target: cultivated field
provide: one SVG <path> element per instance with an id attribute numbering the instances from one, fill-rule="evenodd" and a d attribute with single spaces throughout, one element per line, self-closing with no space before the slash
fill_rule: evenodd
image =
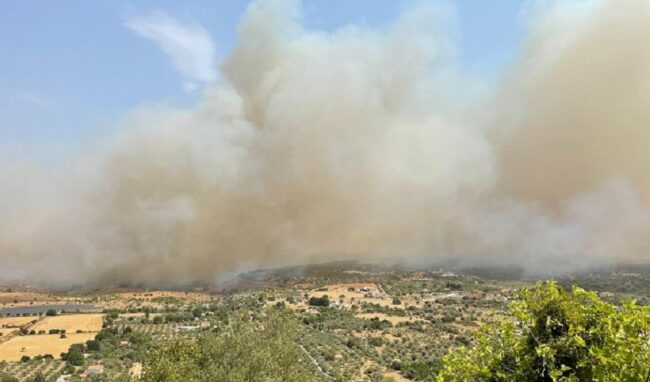
<path id="1" fill-rule="evenodd" d="M 25 317 L 0 317 L 0 328 L 13 328 L 20 327 L 38 319 L 35 317 Z"/>
<path id="2" fill-rule="evenodd" d="M 315 274 L 277 271 L 277 275 L 265 271 L 265 277 L 254 277 L 256 287 L 248 287 L 244 278 L 241 289 L 177 291 L 138 291 L 84 294 L 75 298 L 72 291 L 59 298 L 94 304 L 105 313 L 77 313 L 52 316 L 0 317 L 0 372 L 15 376 L 21 382 L 29 382 L 40 372 L 51 382 L 64 373 L 76 373 L 71 381 L 85 381 L 79 376 L 91 365 L 100 364 L 104 367 L 101 380 L 125 380 L 140 373 L 152 350 L 176 341 L 194 341 L 210 331 L 220 335 L 243 313 L 258 321 L 273 309 L 286 308 L 287 319 L 294 319 L 300 332 L 296 340 L 307 367 L 314 367 L 324 380 L 379 382 L 392 381 L 428 381 L 437 372 L 441 359 L 450 349 L 472 343 L 472 334 L 482 323 L 507 319 L 507 305 L 525 283 L 491 279 L 436 270 L 412 272 L 375 269 L 367 273 L 339 271 L 327 266 L 311 268 Z M 84 358 L 75 362 L 60 360 L 61 352 L 74 352 Z M 59 334 L 37 334 L 52 329 L 65 330 L 67 338 L 61 339 Z M 650 295 L 644 291 L 635 297 L 643 299 Z M 608 292 L 609 298 L 618 298 L 617 294 Z M 637 284 L 630 283 L 630 289 L 639 289 Z M 55 359 L 36 357 L 51 354 Z M 598 286 L 599 279 L 588 280 Z M 18 333 L 22 326 L 24 336 Z"/>
<path id="3" fill-rule="evenodd" d="M 67 352 L 70 345 L 77 343 L 82 343 L 95 337 L 96 333 L 72 333 L 61 339 L 59 335 L 37 335 L 15 336 L 6 342 L 0 343 L 0 359 L 8 361 L 18 361 L 24 356 L 35 357 L 33 356 L 50 354 L 55 358 L 60 358 L 61 352 Z"/>
<path id="4" fill-rule="evenodd" d="M 60 360 L 48 359 L 42 360 L 33 360 L 23 363 L 12 363 L 7 365 L 3 368 L 0 363 L 0 372 L 5 372 L 21 381 L 29 381 L 39 373 L 40 373 L 45 377 L 47 381 L 54 380 L 61 370 L 65 366 L 65 362 Z"/>
<path id="5" fill-rule="evenodd" d="M 18 331 L 18 329 L 16 328 L 0 328 L 0 340 L 2 340 L 2 337 L 5 337 L 10 334 Z"/>
<path id="6" fill-rule="evenodd" d="M 46 317 L 42 320 L 38 321 L 31 329 L 38 331 L 43 330 L 47 332 L 51 329 L 59 329 L 64 330 L 68 333 L 74 333 L 78 331 L 87 332 L 97 332 L 102 328 L 103 318 L 103 314 L 67 314 L 50 317 Z"/>

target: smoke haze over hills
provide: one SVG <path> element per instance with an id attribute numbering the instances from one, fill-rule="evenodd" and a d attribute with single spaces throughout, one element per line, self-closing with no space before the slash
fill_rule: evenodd
<path id="1" fill-rule="evenodd" d="M 456 62 L 453 12 L 449 8 L 424 3 L 405 11 L 385 30 L 354 24 L 330 33 L 303 28 L 300 3 L 288 1 L 261 1 L 251 4 L 239 27 L 239 41 L 220 66 L 219 79 L 207 88 L 197 106 L 184 109 L 163 104 L 142 107 L 125 117 L 119 134 L 101 143 L 99 149 L 77 155 L 75 163 L 53 173 L 28 159 L 0 158 L 0 277 L 59 283 L 110 282 L 156 283 L 207 280 L 250 267 L 345 259 L 423 261 L 454 257 L 479 264 L 516 264 L 533 272 L 558 273 L 624 261 L 647 261 L 650 248 L 650 152 L 650 22 L 650 3 L 642 0 L 623 2 L 559 2 L 528 10 L 528 34 L 520 55 L 504 77 L 491 83 L 463 74 Z"/>

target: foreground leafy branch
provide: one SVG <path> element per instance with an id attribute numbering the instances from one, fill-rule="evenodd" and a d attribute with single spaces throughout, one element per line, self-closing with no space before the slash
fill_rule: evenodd
<path id="1" fill-rule="evenodd" d="M 633 381 L 646 382 L 650 380 L 650 309 L 629 302 L 616 306 L 603 301 L 594 293 L 575 287 L 568 292 L 553 282 L 540 283 L 533 288 L 523 290 L 519 299 L 511 305 L 510 312 L 515 319 L 485 325 L 477 332 L 473 346 L 452 350 L 444 359 L 444 366 L 437 378 L 438 382 L 457 381 Z"/>

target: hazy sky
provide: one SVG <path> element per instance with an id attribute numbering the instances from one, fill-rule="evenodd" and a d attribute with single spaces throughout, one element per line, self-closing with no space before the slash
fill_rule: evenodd
<path id="1" fill-rule="evenodd" d="M 143 104 L 160 101 L 190 106 L 198 99 L 204 86 L 219 77 L 216 67 L 235 42 L 237 25 L 249 2 L 242 1 L 207 0 L 166 2 L 152 1 L 38 1 L 6 0 L 0 7 L 0 154 L 12 155 L 12 151 L 31 151 L 46 159 L 57 159 L 87 139 L 110 132 L 125 112 Z M 448 9 L 457 15 L 459 58 L 464 71 L 485 78 L 497 77 L 516 53 L 522 33 L 519 18 L 523 2 L 519 0 L 451 1 Z M 351 23 L 362 23 L 372 26 L 383 26 L 393 21 L 402 8 L 407 7 L 413 1 L 373 0 L 305 0 L 306 26 L 331 31 Z"/>

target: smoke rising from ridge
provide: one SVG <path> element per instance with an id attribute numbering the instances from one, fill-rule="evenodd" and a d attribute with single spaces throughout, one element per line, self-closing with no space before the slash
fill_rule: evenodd
<path id="1" fill-rule="evenodd" d="M 650 50 L 648 43 L 650 7 L 646 1 L 558 4 L 535 13 L 522 54 L 506 76 L 485 93 L 483 84 L 464 76 L 455 61 L 453 11 L 424 3 L 406 12 L 384 30 L 352 25 L 330 33 L 304 29 L 298 2 L 261 1 L 251 5 L 239 28 L 239 41 L 221 65 L 221 80 L 207 88 L 199 104 L 190 110 L 161 105 L 140 108 L 127 115 L 119 134 L 92 154 L 85 154 L 64 170 L 50 173 L 27 161 L 0 160 L 0 277 L 63 283 L 86 282 L 180 283 L 211 279 L 243 268 L 347 258 L 429 260 L 454 256 L 485 264 L 497 262 L 522 265 L 532 272 L 563 272 L 609 262 L 646 260 L 650 246 L 650 176 L 643 171 L 650 163 L 649 146 Z"/>

